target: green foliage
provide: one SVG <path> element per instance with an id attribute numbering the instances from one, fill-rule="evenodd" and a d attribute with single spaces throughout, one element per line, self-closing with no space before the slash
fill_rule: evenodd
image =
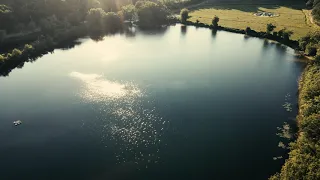
<path id="1" fill-rule="evenodd" d="M 310 116 L 300 123 L 301 129 L 304 133 L 305 137 L 309 140 L 315 143 L 320 139 L 320 115 L 312 115 Z M 318 98 L 317 96 L 318 102 L 313 104 L 313 106 L 317 106 L 318 105 L 319 107 L 314 107 L 313 113 L 317 113 L 317 110 L 320 110 L 320 96 Z"/>
<path id="2" fill-rule="evenodd" d="M 315 63 L 320 66 L 320 55 L 317 55 L 315 58 Z"/>
<path id="3" fill-rule="evenodd" d="M 320 40 L 320 32 L 313 32 L 315 33 L 310 33 L 306 36 L 299 39 L 299 48 L 304 51 L 306 52 L 304 53 L 311 56 L 315 56 L 317 53 L 320 46 L 319 42 Z"/>
<path id="4" fill-rule="evenodd" d="M 109 12 L 104 15 L 104 22 L 105 30 L 109 31 L 113 31 L 118 30 L 121 26 L 121 20 L 118 14 L 117 14 L 113 12 Z"/>
<path id="5" fill-rule="evenodd" d="M 121 8 L 121 13 L 123 17 L 124 20 L 129 20 L 131 21 L 135 19 L 136 15 L 136 10 L 134 5 L 130 4 L 129 5 L 123 6 Z"/>
<path id="6" fill-rule="evenodd" d="M 311 43 L 308 43 L 305 50 L 305 53 L 310 56 L 315 56 L 317 53 L 317 47 L 316 49 L 315 44 Z"/>
<path id="7" fill-rule="evenodd" d="M 289 41 L 291 36 L 292 36 L 293 32 L 288 30 L 285 28 L 280 30 L 279 30 L 277 34 L 277 35 L 286 41 Z M 270 26 L 272 27 L 273 25 L 271 24 Z M 274 29 L 275 27 L 276 26 L 273 27 Z M 269 30 L 271 30 L 270 28 Z"/>
<path id="8" fill-rule="evenodd" d="M 0 4 L 0 15 L 3 14 L 8 13 L 12 13 L 12 9 L 6 5 L 2 4 Z"/>
<path id="9" fill-rule="evenodd" d="M 24 48 L 23 49 L 24 52 L 32 51 L 33 50 L 33 46 L 29 44 L 25 44 Z"/>
<path id="10" fill-rule="evenodd" d="M 320 0 L 309 0 L 306 4 L 308 8 L 313 8 L 312 11 L 313 18 L 318 21 L 319 19 L 320 21 Z"/>
<path id="11" fill-rule="evenodd" d="M 160 26 L 158 25 L 166 24 L 168 21 L 168 17 L 169 13 L 165 6 L 162 6 L 164 5 L 157 3 L 159 4 L 149 1 L 138 1 L 135 6 L 137 10 L 138 20 L 139 20 L 138 23 L 140 26 L 149 27 Z"/>
<path id="12" fill-rule="evenodd" d="M 99 30 L 103 29 L 103 23 L 104 25 L 103 21 L 105 14 L 106 14 L 104 10 L 100 8 L 93 8 L 89 10 L 87 15 L 86 19 L 88 23 L 88 28 L 89 26 L 90 30 Z"/>
<path id="13" fill-rule="evenodd" d="M 22 55 L 22 52 L 18 49 L 15 48 L 15 50 L 14 48 L 11 54 L 12 57 L 18 57 Z"/>
<path id="14" fill-rule="evenodd" d="M 181 10 L 180 13 L 180 18 L 182 22 L 186 22 L 189 16 L 189 10 L 185 8 Z"/>
<path id="15" fill-rule="evenodd" d="M 220 19 L 218 18 L 220 17 L 216 16 L 212 19 L 212 24 L 214 28 L 217 28 L 218 27 L 218 23 Z"/>
<path id="16" fill-rule="evenodd" d="M 300 113 L 298 122 L 300 127 L 299 136 L 296 142 L 290 144 L 290 150 L 289 157 L 279 173 L 271 177 L 270 180 L 283 180 L 298 179 L 315 180 L 320 179 L 320 111 L 320 66 L 316 63 L 307 67 L 300 82 L 300 88 L 299 103 Z"/>
<path id="17" fill-rule="evenodd" d="M 6 59 L 3 55 L 0 54 L 0 63 L 3 63 Z"/>
<path id="18" fill-rule="evenodd" d="M 267 29 L 266 27 L 267 31 L 265 32 L 270 33 L 277 27 L 271 23 L 270 23 L 268 24 L 267 25 Z"/>
<path id="19" fill-rule="evenodd" d="M 245 29 L 245 32 L 248 36 L 250 34 L 252 30 L 250 29 L 252 28 L 248 27 Z"/>

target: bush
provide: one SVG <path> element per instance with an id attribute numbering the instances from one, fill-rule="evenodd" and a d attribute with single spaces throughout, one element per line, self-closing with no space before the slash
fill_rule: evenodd
<path id="1" fill-rule="evenodd" d="M 186 22 L 189 16 L 189 10 L 185 8 L 181 10 L 180 13 L 180 18 L 182 22 Z"/>
<path id="2" fill-rule="evenodd" d="M 265 32 L 270 33 L 277 27 L 271 23 L 270 23 L 268 24 L 267 25 L 267 31 Z"/>
<path id="3" fill-rule="evenodd" d="M 212 24 L 214 28 L 217 28 L 218 27 L 218 23 L 220 19 L 219 18 L 218 16 L 215 16 L 212 21 Z"/>
<path id="4" fill-rule="evenodd" d="M 3 55 L 0 55 L 0 63 L 3 63 L 6 59 Z"/>
<path id="5" fill-rule="evenodd" d="M 308 44 L 307 44 L 306 48 L 305 53 L 310 56 L 315 56 L 317 53 L 317 49 L 314 44 L 310 43 Z"/>
<path id="6" fill-rule="evenodd" d="M 278 32 L 273 32 L 273 36 L 278 36 Z"/>
<path id="7" fill-rule="evenodd" d="M 245 32 L 248 36 L 250 34 L 252 30 L 250 29 L 252 28 L 248 27 L 245 29 Z"/>
<path id="8" fill-rule="evenodd" d="M 12 57 L 20 57 L 22 54 L 22 52 L 18 49 L 15 48 L 15 50 L 14 48 L 11 54 Z"/>

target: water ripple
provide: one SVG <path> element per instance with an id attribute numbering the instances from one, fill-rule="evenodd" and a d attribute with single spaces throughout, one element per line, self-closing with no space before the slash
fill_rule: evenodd
<path id="1" fill-rule="evenodd" d="M 111 147 L 114 149 L 116 158 L 118 163 L 133 162 L 137 164 L 141 169 L 141 166 L 146 167 L 150 163 L 157 163 L 159 160 L 159 155 L 161 140 L 161 136 L 164 130 L 167 125 L 165 121 L 156 113 L 156 109 L 150 99 L 144 91 L 132 82 L 122 82 L 110 81 L 106 79 L 101 75 L 95 74 L 85 74 L 77 72 L 71 72 L 70 76 L 81 81 L 83 85 L 79 95 L 86 104 L 90 103 L 97 114 L 97 119 L 92 127 L 96 131 L 101 132 L 101 140 L 107 147 Z"/>

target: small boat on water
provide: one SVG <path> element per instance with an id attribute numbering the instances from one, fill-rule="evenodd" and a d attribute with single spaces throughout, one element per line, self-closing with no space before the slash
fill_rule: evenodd
<path id="1" fill-rule="evenodd" d="M 16 120 L 18 121 L 14 121 L 13 123 L 16 127 L 17 126 L 22 124 L 22 121 L 20 120 Z"/>

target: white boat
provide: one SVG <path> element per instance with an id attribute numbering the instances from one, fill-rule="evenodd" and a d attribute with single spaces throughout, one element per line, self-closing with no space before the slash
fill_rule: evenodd
<path id="1" fill-rule="evenodd" d="M 17 126 L 22 124 L 22 121 L 20 120 L 16 120 L 18 121 L 14 121 L 13 123 L 16 127 Z"/>

